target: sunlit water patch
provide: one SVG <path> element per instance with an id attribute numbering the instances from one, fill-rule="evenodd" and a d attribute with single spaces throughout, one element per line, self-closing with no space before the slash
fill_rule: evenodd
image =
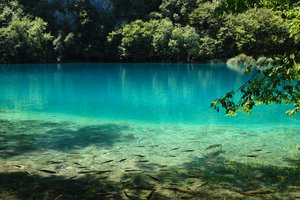
<path id="1" fill-rule="evenodd" d="M 28 193 L 36 193 L 37 187 L 41 192 L 37 198 L 47 194 L 51 200 L 63 195 L 65 199 L 81 199 L 87 196 L 118 199 L 124 198 L 143 199 L 204 198 L 234 198 L 259 197 L 272 199 L 292 198 L 297 197 L 300 186 L 300 138 L 299 117 L 288 117 L 284 114 L 287 107 L 274 105 L 268 107 L 260 106 L 250 115 L 240 114 L 236 117 L 225 117 L 223 113 L 218 113 L 209 108 L 210 102 L 230 90 L 237 88 L 248 79 L 241 74 L 231 71 L 223 65 L 147 64 L 74 64 L 65 65 L 1 65 L 0 83 L 0 198 L 17 198 L 25 195 L 27 199 L 33 198 Z M 7 180 L 21 180 L 20 185 L 30 182 L 25 190 Z M 75 197 L 74 190 L 80 191 Z M 60 190 L 63 184 L 66 190 Z M 55 185 L 59 180 L 61 184 Z"/>

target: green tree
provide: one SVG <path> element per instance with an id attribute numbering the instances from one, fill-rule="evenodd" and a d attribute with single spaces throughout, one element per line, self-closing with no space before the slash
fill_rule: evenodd
<path id="1" fill-rule="evenodd" d="M 236 90 L 231 91 L 225 94 L 223 97 L 212 102 L 211 107 L 215 108 L 218 112 L 222 106 L 228 115 L 235 115 L 240 110 L 249 113 L 257 105 L 262 103 L 267 105 L 272 103 L 283 104 L 294 104 L 294 109 L 287 111 L 287 114 L 292 115 L 296 114 L 299 110 L 300 106 L 300 61 L 300 54 L 299 37 L 300 27 L 298 10 L 300 9 L 296 6 L 291 6 L 291 3 L 286 3 L 285 8 L 291 8 L 291 10 L 283 11 L 289 18 L 285 20 L 288 24 L 290 36 L 293 40 L 295 44 L 291 49 L 283 49 L 282 55 L 273 56 L 273 62 L 270 64 L 263 61 L 260 62 L 257 67 L 249 66 L 246 73 L 250 73 L 251 69 L 254 71 L 252 77 L 246 83 Z M 240 97 L 236 98 L 236 93 L 239 93 Z"/>
<path id="2" fill-rule="evenodd" d="M 51 49 L 53 37 L 46 31 L 47 23 L 40 18 L 34 18 L 23 13 L 22 7 L 18 5 L 16 1 L 6 3 L 0 5 L 1 13 L 0 17 L 1 22 L 0 29 L 0 62 L 5 63 L 11 63 L 34 62 L 51 61 L 53 58 L 53 53 Z"/>
<path id="3" fill-rule="evenodd" d="M 178 61 L 195 60 L 199 51 L 198 47 L 199 37 L 194 28 L 189 26 L 182 27 L 182 26 L 178 24 L 174 25 L 169 19 L 162 19 L 158 20 L 152 20 L 145 22 L 137 20 L 110 34 L 107 40 L 111 43 L 118 46 L 119 51 L 121 58 L 137 61 L 153 60 Z M 115 43 L 119 42 L 119 44 Z"/>
<path id="4" fill-rule="evenodd" d="M 141 20 L 137 20 L 126 25 L 121 29 L 115 32 L 111 33 L 108 39 L 109 42 L 113 42 L 113 40 L 119 36 L 121 38 L 120 43 L 118 47 L 121 58 L 127 59 L 135 61 L 143 61 L 148 59 L 153 56 L 153 48 L 151 44 L 153 36 L 155 30 L 155 26 L 157 26 L 157 21 L 144 22 Z"/>
<path id="5" fill-rule="evenodd" d="M 179 23 L 183 25 L 187 25 L 188 24 L 189 16 L 188 18 L 189 12 L 190 14 L 192 10 L 197 7 L 197 0 L 164 0 L 160 6 L 159 8 L 161 13 L 162 13 L 163 17 L 169 18 L 172 22 Z"/>
<path id="6" fill-rule="evenodd" d="M 224 19 L 226 15 L 221 16 L 216 14 L 216 10 L 218 6 L 218 1 L 208 2 L 200 3 L 197 8 L 192 11 L 189 15 L 189 21 L 191 26 L 195 27 L 196 30 L 200 37 L 199 42 L 199 46 L 198 59 L 205 60 L 221 58 L 222 54 L 222 50 L 220 47 L 220 42 L 217 36 L 221 27 L 224 26 Z"/>
<path id="7" fill-rule="evenodd" d="M 199 4 L 197 8 L 192 11 L 189 15 L 189 19 L 190 25 L 196 28 L 199 33 L 203 36 L 207 36 L 214 37 L 216 36 L 219 30 L 223 25 L 224 21 L 224 16 L 221 16 L 217 15 L 216 10 L 218 6 L 218 2 L 206 2 Z"/>
<path id="8" fill-rule="evenodd" d="M 277 55 L 285 54 L 288 49 L 292 49 L 288 46 L 291 44 L 289 37 L 289 31 L 288 24 L 279 16 L 273 11 L 269 9 L 265 8 L 260 8 L 258 9 L 251 9 L 243 13 L 236 15 L 228 15 L 225 20 L 225 24 L 220 30 L 218 36 L 221 43 L 226 52 L 228 52 L 225 57 L 231 57 L 241 53 L 257 57 L 262 55 L 266 56 Z"/>

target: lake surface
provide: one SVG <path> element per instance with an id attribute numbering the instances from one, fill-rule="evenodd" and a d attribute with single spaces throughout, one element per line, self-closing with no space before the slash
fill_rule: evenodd
<path id="1" fill-rule="evenodd" d="M 100 178 L 104 192 L 92 187 L 74 197 L 74 192 L 59 191 L 60 186 L 44 185 L 44 192 L 56 188 L 49 196 L 54 198 L 63 193 L 66 199 L 81 199 L 89 194 L 100 194 L 104 198 L 109 197 L 114 199 L 130 197 L 140 199 L 147 198 L 153 194 L 162 199 L 184 198 L 182 196 L 216 198 L 224 196 L 230 198 L 244 198 L 255 195 L 265 198 L 292 198 L 298 194 L 300 183 L 300 117 L 287 117 L 284 112 L 290 107 L 274 105 L 256 107 L 250 116 L 240 112 L 237 117 L 226 117 L 223 110 L 219 113 L 209 108 L 210 102 L 241 85 L 248 79 L 242 73 L 230 69 L 225 65 L 219 64 L 50 64 L 48 65 L 0 65 L 0 181 L 0 198 L 3 190 L 8 198 L 33 197 L 22 190 L 16 189 L 6 180 L 21 179 L 28 181 L 33 176 L 41 182 L 51 179 L 55 181 L 65 179 L 75 181 L 80 185 L 86 185 L 85 179 L 88 175 L 97 185 Z M 245 192 L 261 191 L 258 194 L 245 194 Z M 34 186 L 26 189 L 35 194 Z M 143 180 L 137 185 L 132 184 L 137 180 Z M 66 188 L 69 182 L 62 182 Z M 45 197 L 43 192 L 38 198 Z"/>

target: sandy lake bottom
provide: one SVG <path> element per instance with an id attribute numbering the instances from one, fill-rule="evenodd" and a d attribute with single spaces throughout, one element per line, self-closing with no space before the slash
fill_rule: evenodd
<path id="1" fill-rule="evenodd" d="M 300 128 L 296 126 L 292 127 L 276 126 L 222 126 L 171 124 L 155 124 L 115 121 L 106 121 L 86 119 L 63 119 L 54 116 L 49 118 L 13 118 L 7 114 L 0 121 L 0 199 L 148 199 L 295 199 L 300 198 Z"/>

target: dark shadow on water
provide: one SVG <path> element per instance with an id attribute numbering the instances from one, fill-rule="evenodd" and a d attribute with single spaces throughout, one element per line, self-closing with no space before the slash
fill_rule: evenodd
<path id="1" fill-rule="evenodd" d="M 42 146 L 46 148 L 54 149 L 58 150 L 67 151 L 75 149 L 78 149 L 86 147 L 90 145 L 95 145 L 105 147 L 105 146 L 110 147 L 122 137 L 120 135 L 123 130 L 129 129 L 125 126 L 120 126 L 113 124 L 105 124 L 103 125 L 99 125 L 87 126 L 81 127 L 76 130 L 60 129 L 53 129 L 46 132 L 47 137 L 48 135 L 49 142 L 45 142 Z"/>
<path id="2" fill-rule="evenodd" d="M 16 172 L 12 173 L 0 173 L 0 200 L 21 200 L 44 199 L 54 200 L 55 199 L 73 200 L 98 199 L 129 199 L 127 195 L 133 195 L 124 188 L 124 183 L 121 182 L 108 180 L 94 175 L 86 175 L 76 179 L 60 176 L 43 177 L 38 175 L 31 175 L 21 172 Z M 146 191 L 136 190 L 135 197 L 134 199 L 144 199 L 152 192 Z M 155 194 L 152 199 L 168 199 L 168 198 L 160 194 Z"/>
<path id="3" fill-rule="evenodd" d="M 77 127 L 73 128 L 70 124 L 64 123 L 56 123 L 36 121 L 24 121 L 12 122 L 4 120 L 0 120 L 0 157 L 6 158 L 35 151 L 47 150 L 48 149 L 59 151 L 69 151 L 79 149 L 93 145 L 104 147 L 112 147 L 116 142 L 128 139 L 122 137 L 122 131 L 127 130 L 128 126 L 122 126 L 114 124 L 106 124 L 96 125 Z"/>
<path id="4" fill-rule="evenodd" d="M 120 194 L 115 192 L 120 190 L 119 186 L 112 182 L 104 180 L 97 180 L 96 177 L 87 176 L 74 180 L 59 176 L 44 177 L 36 175 L 29 175 L 25 173 L 21 172 L 17 172 L 13 173 L 4 173 L 0 174 L 0 199 L 41 199 L 105 199 L 108 194 L 112 193 L 115 199 L 121 199 Z"/>
<path id="5" fill-rule="evenodd" d="M 106 176 L 92 172 L 88 175 L 75 177 L 53 176 L 45 177 L 40 174 L 30 174 L 23 172 L 0 173 L 0 199 L 91 199 L 145 199 L 149 200 L 178 199 L 270 199 L 292 199 L 299 197 L 300 173 L 300 169 L 291 167 L 282 167 L 259 165 L 253 165 L 230 161 L 221 155 L 213 156 L 204 157 L 198 158 L 180 165 L 171 167 L 161 166 L 154 162 L 136 166 L 140 171 L 125 172 L 123 171 L 114 171 Z M 106 178 L 120 172 L 122 173 L 121 180 L 117 180 L 113 178 Z"/>

